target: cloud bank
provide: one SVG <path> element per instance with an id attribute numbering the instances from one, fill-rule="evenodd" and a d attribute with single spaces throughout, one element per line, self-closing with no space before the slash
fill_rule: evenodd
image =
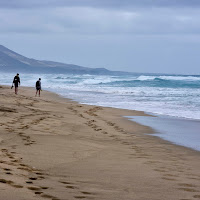
<path id="1" fill-rule="evenodd" d="M 119 70 L 153 72 L 180 72 L 184 71 L 188 73 L 193 66 L 194 71 L 198 71 L 199 62 L 200 38 L 200 0 L 98 0 L 8 0 L 10 1 L 0 0 L 0 40 L 2 44 L 27 56 L 36 58 L 53 60 L 93 67 L 106 67 L 110 69 Z M 189 65 L 190 69 L 186 69 Z"/>
<path id="2" fill-rule="evenodd" d="M 30 33 L 39 34 L 45 33 L 52 34 L 85 34 L 93 35 L 115 34 L 113 35 L 126 34 L 158 35 L 177 34 L 200 34 L 200 14 L 199 10 L 195 10 L 190 8 L 184 9 L 155 8 L 149 9 L 119 10 L 85 7 L 80 7 L 52 7 L 36 9 L 16 9 L 0 8 L 0 20 L 1 34 L 10 33 L 21 33 L 26 34 Z"/>
<path id="3" fill-rule="evenodd" d="M 0 7 L 3 8 L 23 8 L 54 7 L 60 7 L 64 6 L 69 7 L 73 6 L 82 7 L 82 6 L 100 8 L 115 8 L 122 9 L 120 8 L 147 7 L 195 7 L 195 8 L 200 6 L 200 1 L 198 0 L 146 0 L 96 0 L 41 0 L 11 0 L 7 1 L 1 0 L 0 3 Z"/>

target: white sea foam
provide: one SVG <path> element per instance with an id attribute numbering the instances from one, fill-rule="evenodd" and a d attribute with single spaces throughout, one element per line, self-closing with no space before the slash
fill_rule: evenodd
<path id="1" fill-rule="evenodd" d="M 135 79 L 138 80 L 144 81 L 149 80 L 153 80 L 157 77 L 153 76 L 144 76 L 142 75 L 137 78 Z"/>
<path id="2" fill-rule="evenodd" d="M 200 77 L 190 76 L 159 76 L 158 78 L 166 80 L 171 80 L 186 81 L 200 81 Z"/>
<path id="3" fill-rule="evenodd" d="M 182 81 L 200 81 L 200 77 L 192 76 L 142 76 L 144 75 L 140 76 L 137 78 L 135 79 L 137 80 L 144 81 L 151 80 L 160 79 L 167 80 Z"/>

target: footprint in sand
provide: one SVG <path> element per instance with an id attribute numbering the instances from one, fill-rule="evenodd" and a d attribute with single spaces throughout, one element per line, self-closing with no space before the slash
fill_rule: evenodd
<path id="1" fill-rule="evenodd" d="M 131 145 L 131 143 L 129 142 L 120 142 L 122 143 L 120 144 Z"/>
<path id="2" fill-rule="evenodd" d="M 14 182 L 9 180 L 4 179 L 0 179 L 0 183 L 8 184 L 12 184 Z"/>
<path id="3" fill-rule="evenodd" d="M 8 150 L 6 149 L 1 149 L 2 152 L 8 152 Z"/>
<path id="4" fill-rule="evenodd" d="M 95 129 L 97 129 L 97 125 L 93 124 L 92 125 L 91 127 Z"/>
<path id="5" fill-rule="evenodd" d="M 24 145 L 28 146 L 32 144 L 30 143 L 25 143 Z"/>
<path id="6" fill-rule="evenodd" d="M 85 196 L 74 196 L 74 198 L 79 199 L 85 199 L 87 197 Z"/>
<path id="7" fill-rule="evenodd" d="M 70 184 L 70 185 L 74 183 L 72 183 L 64 181 L 59 181 L 60 183 L 67 184 L 67 185 Z"/>
<path id="8" fill-rule="evenodd" d="M 199 191 L 192 188 L 179 188 L 177 189 L 189 192 L 199 192 Z"/>
<path id="9" fill-rule="evenodd" d="M 31 180 L 37 180 L 37 178 L 33 177 L 28 178 Z"/>
<path id="10" fill-rule="evenodd" d="M 115 124 L 116 123 L 108 122 L 106 123 L 110 126 L 114 126 Z"/>
<path id="11" fill-rule="evenodd" d="M 178 184 L 179 186 L 188 187 L 198 187 L 196 185 L 192 184 L 185 183 L 182 183 Z"/>
<path id="12" fill-rule="evenodd" d="M 89 195 L 94 195 L 94 193 L 83 191 L 81 191 L 82 194 Z"/>
<path id="13" fill-rule="evenodd" d="M 49 187 L 41 186 L 40 188 L 45 190 L 48 189 L 49 189 Z"/>
<path id="14" fill-rule="evenodd" d="M 177 179 L 165 177 L 162 177 L 162 179 L 170 181 L 177 181 Z"/>
<path id="15" fill-rule="evenodd" d="M 10 159 L 14 159 L 14 157 L 13 156 L 9 156 Z"/>
<path id="16" fill-rule="evenodd" d="M 33 184 L 33 182 L 31 181 L 26 181 L 27 184 Z"/>
<path id="17" fill-rule="evenodd" d="M 200 195 L 195 195 L 192 197 L 199 199 L 200 199 Z"/>
<path id="18" fill-rule="evenodd" d="M 10 172 L 6 172 L 7 175 L 14 175 Z"/>
<path id="19" fill-rule="evenodd" d="M 28 166 L 24 164 L 20 164 L 20 166 L 26 167 Z"/>
<path id="20" fill-rule="evenodd" d="M 42 194 L 44 192 L 35 192 L 35 194 Z"/>
<path id="21" fill-rule="evenodd" d="M 32 172 L 32 170 L 31 170 L 27 167 L 28 168 L 24 167 L 19 167 L 16 169 L 22 170 L 29 171 L 27 172 Z"/>
<path id="22" fill-rule="evenodd" d="M 86 118 L 81 114 L 79 114 L 79 117 Z"/>
<path id="23" fill-rule="evenodd" d="M 23 188 L 23 186 L 22 185 L 18 185 L 16 184 L 12 181 L 4 179 L 0 179 L 0 183 L 8 184 L 9 185 L 16 188 Z"/>
<path id="24" fill-rule="evenodd" d="M 36 172 L 37 175 L 44 175 L 44 174 L 40 172 Z"/>
<path id="25" fill-rule="evenodd" d="M 77 189 L 79 188 L 71 185 L 67 185 L 66 188 L 71 189 Z"/>
<path id="26" fill-rule="evenodd" d="M 3 169 L 6 171 L 13 171 L 11 169 L 5 168 Z"/>
<path id="27" fill-rule="evenodd" d="M 38 187 L 37 187 L 26 187 L 30 190 L 32 190 L 37 191 L 42 189 Z"/>
<path id="28" fill-rule="evenodd" d="M 16 184 L 12 185 L 13 187 L 18 188 L 23 188 L 23 186 L 21 185 L 17 185 Z"/>
<path id="29" fill-rule="evenodd" d="M 58 181 L 61 183 L 67 186 L 64 186 L 68 189 L 78 189 L 78 187 L 73 185 L 74 184 L 69 182 L 63 181 Z"/>
<path id="30" fill-rule="evenodd" d="M 93 130 L 97 131 L 101 131 L 103 129 L 99 128 L 97 128 Z"/>

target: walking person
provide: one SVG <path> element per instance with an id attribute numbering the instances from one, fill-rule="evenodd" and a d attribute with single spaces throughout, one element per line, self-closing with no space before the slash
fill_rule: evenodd
<path id="1" fill-rule="evenodd" d="M 36 95 L 35 95 L 36 97 L 38 92 L 39 93 L 39 97 L 40 97 L 41 85 L 41 79 L 40 77 L 38 81 L 36 81 Z"/>
<path id="2" fill-rule="evenodd" d="M 18 87 L 20 84 L 20 78 L 18 73 L 17 73 L 13 80 L 13 82 L 15 89 L 15 93 L 17 96 L 18 92 Z"/>

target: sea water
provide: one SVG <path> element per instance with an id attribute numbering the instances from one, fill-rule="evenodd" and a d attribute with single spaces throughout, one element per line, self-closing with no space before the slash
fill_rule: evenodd
<path id="1" fill-rule="evenodd" d="M 174 117 L 178 119 L 193 120 L 200 121 L 200 76 L 188 75 L 146 75 L 142 74 L 138 75 L 120 75 L 116 76 L 106 75 L 78 75 L 56 74 L 20 74 L 21 81 L 21 85 L 34 87 L 36 80 L 40 77 L 42 80 L 42 88 L 57 93 L 65 97 L 75 100 L 81 103 L 102 106 L 144 111 L 156 114 Z M 0 76 L 0 84 L 5 85 L 10 85 L 15 74 L 1 73 Z M 198 131 L 194 134 L 200 134 L 200 131 Z M 188 144 L 182 144 L 186 146 Z"/>
<path id="2" fill-rule="evenodd" d="M 128 119 L 139 123 L 146 126 L 149 126 L 154 129 L 155 133 L 152 135 L 158 136 L 163 139 L 167 140 L 171 142 L 179 145 L 184 146 L 200 151 L 200 122 L 197 120 L 186 119 L 182 118 L 172 117 L 161 115 L 157 115 L 156 117 L 152 116 L 129 116 Z"/>

